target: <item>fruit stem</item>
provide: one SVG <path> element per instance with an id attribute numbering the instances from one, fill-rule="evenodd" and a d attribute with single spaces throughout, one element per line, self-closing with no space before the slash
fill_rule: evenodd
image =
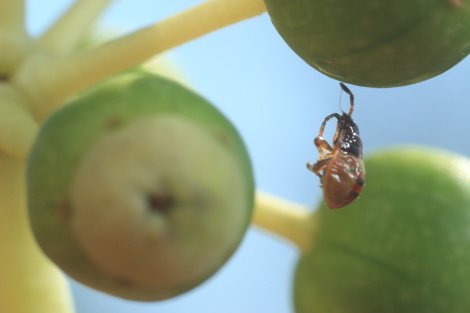
<path id="1" fill-rule="evenodd" d="M 24 8 L 24 0 L 2 0 L 0 3 L 0 28 L 2 31 L 2 33 L 6 33 L 8 31 L 13 31 L 15 32 L 19 30 L 21 31 L 24 30 L 24 23 L 25 19 Z"/>
<path id="2" fill-rule="evenodd" d="M 2 0 L 0 3 L 0 45 L 1 49 L 0 58 L 0 74 L 3 76 L 10 74 L 20 61 L 25 55 L 30 46 L 31 41 L 29 37 L 26 33 L 25 24 L 25 5 L 24 0 Z"/>
<path id="3" fill-rule="evenodd" d="M 42 36 L 39 40 L 38 44 L 42 50 L 53 55 L 63 55 L 72 51 L 73 51 L 88 33 L 94 23 L 102 12 L 113 0 L 78 0 L 69 8 L 67 12 L 58 19 Z"/>
<path id="4" fill-rule="evenodd" d="M 0 84 L 0 97 L 1 101 L 0 112 L 0 149 L 22 160 L 26 159 L 27 154 L 38 131 L 38 125 L 31 115 L 27 108 L 27 103 L 26 101 L 19 92 L 7 84 Z"/>
<path id="5" fill-rule="evenodd" d="M 312 216 L 307 207 L 280 198 L 263 192 L 257 192 L 255 203 L 255 210 L 253 219 L 253 223 L 257 226 L 283 237 L 296 245 L 300 250 L 304 251 L 309 247 L 314 227 Z"/>
<path id="6" fill-rule="evenodd" d="M 29 313 L 43 313 L 48 312 L 73 313 L 73 306 L 66 280 L 58 269 L 41 252 L 34 238 L 30 228 L 27 214 L 25 196 L 25 180 L 24 176 L 25 166 L 24 161 L 19 160 L 0 152 L 0 278 L 0 312 Z"/>
<path id="7" fill-rule="evenodd" d="M 67 98 L 95 83 L 107 77 L 141 63 L 154 55 L 202 36 L 218 29 L 255 16 L 264 13 L 266 9 L 263 0 L 209 0 L 194 7 L 130 34 L 103 44 L 93 49 L 60 58 L 43 59 L 37 58 L 38 62 L 29 62 L 29 65 L 22 68 L 22 72 L 17 75 L 18 79 L 17 84 L 21 85 L 23 90 L 29 94 L 36 107 L 34 111 L 37 118 L 41 120 L 46 116 Z"/>

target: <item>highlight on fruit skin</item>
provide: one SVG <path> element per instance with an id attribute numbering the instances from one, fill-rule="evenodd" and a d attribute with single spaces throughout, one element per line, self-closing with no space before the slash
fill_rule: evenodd
<path id="1" fill-rule="evenodd" d="M 34 235 L 45 254 L 74 279 L 91 287 L 122 298 L 145 301 L 161 300 L 176 296 L 202 283 L 218 270 L 236 250 L 251 220 L 254 194 L 254 183 L 250 160 L 241 138 L 229 121 L 215 108 L 205 100 L 175 82 L 138 70 L 118 75 L 84 92 L 56 112 L 45 122 L 28 158 L 27 179 L 29 214 Z"/>
<path id="2" fill-rule="evenodd" d="M 448 70 L 465 58 L 470 52 L 470 9 L 464 1 L 444 0 L 376 1 L 363 1 L 359 4 L 353 1 L 325 0 L 264 0 L 272 22 L 287 44 L 307 63 L 327 76 L 346 83 L 370 87 L 392 87 L 413 84 L 436 76 Z"/>
<path id="3" fill-rule="evenodd" d="M 351 204 L 348 210 L 327 210 L 322 208 L 311 216 L 316 226 L 310 246 L 302 256 L 296 270 L 294 288 L 295 313 L 328 312 L 359 313 L 394 312 L 470 312 L 470 299 L 467 292 L 470 288 L 470 239 L 468 235 L 470 227 L 470 160 L 466 157 L 441 150 L 421 147 L 398 146 L 381 151 L 364 159 L 368 170 L 368 188 L 364 189 L 362 197 Z"/>

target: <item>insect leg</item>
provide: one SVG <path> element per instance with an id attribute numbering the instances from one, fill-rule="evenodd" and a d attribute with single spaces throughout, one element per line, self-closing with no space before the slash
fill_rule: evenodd
<path id="1" fill-rule="evenodd" d="M 314 143 L 318 150 L 320 154 L 319 160 L 320 159 L 324 159 L 330 156 L 334 151 L 334 150 L 326 140 L 325 140 L 321 137 L 317 137 L 314 139 Z M 324 152 L 326 151 L 327 153 Z"/>
<path id="2" fill-rule="evenodd" d="M 349 94 L 350 98 L 350 108 L 348 114 L 350 116 L 352 115 L 354 108 L 354 96 L 352 92 L 350 91 L 348 87 L 347 87 L 342 83 L 340 83 L 340 85 L 343 90 L 344 91 Z"/>
<path id="3" fill-rule="evenodd" d="M 340 118 L 339 114 L 335 113 L 331 114 L 325 118 L 320 128 L 319 134 L 318 138 L 319 137 L 321 138 L 323 135 L 324 129 L 326 125 L 327 121 L 334 117 L 336 117 L 338 119 Z"/>
<path id="4" fill-rule="evenodd" d="M 331 158 L 326 158 L 318 161 L 314 164 L 313 164 L 309 162 L 306 165 L 308 170 L 312 171 L 314 173 L 322 179 L 322 175 L 323 176 L 320 172 L 322 172 L 326 170 L 328 166 L 331 161 Z"/>
<path id="5" fill-rule="evenodd" d="M 335 113 L 333 113 L 326 117 L 323 122 L 320 128 L 319 135 L 314 139 L 314 143 L 318 150 L 320 154 L 320 159 L 323 159 L 330 155 L 329 154 L 333 153 L 334 149 L 329 145 L 327 141 L 323 139 L 323 134 L 326 124 L 331 118 L 335 117 L 338 119 L 340 118 L 339 114 Z M 323 152 L 325 151 L 329 152 L 326 154 Z"/>

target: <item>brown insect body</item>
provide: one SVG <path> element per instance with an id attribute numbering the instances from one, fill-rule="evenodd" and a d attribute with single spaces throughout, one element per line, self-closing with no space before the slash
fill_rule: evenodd
<path id="1" fill-rule="evenodd" d="M 319 176 L 322 184 L 325 204 L 331 209 L 340 208 L 348 204 L 358 197 L 364 185 L 365 173 L 365 169 L 362 157 L 362 142 L 359 136 L 359 130 L 356 124 L 351 117 L 354 107 L 354 96 L 344 84 L 340 83 L 342 89 L 350 95 L 351 103 L 349 112 L 341 115 L 334 113 L 326 117 L 320 128 L 319 136 L 315 138 L 314 143 L 320 153 L 320 157 L 315 164 L 307 163 L 307 168 Z M 326 122 L 334 117 L 338 120 L 337 127 L 333 140 L 333 147 L 330 146 L 327 141 L 322 138 Z"/>

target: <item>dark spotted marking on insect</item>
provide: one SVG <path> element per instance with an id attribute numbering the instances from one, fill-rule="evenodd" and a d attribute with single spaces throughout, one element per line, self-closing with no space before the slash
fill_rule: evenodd
<path id="1" fill-rule="evenodd" d="M 320 156 L 315 164 L 307 162 L 307 169 L 319 176 L 326 205 L 331 209 L 341 208 L 349 204 L 359 196 L 365 183 L 365 170 L 362 151 L 363 146 L 359 133 L 358 127 L 351 117 L 354 110 L 354 96 L 350 90 L 342 83 L 340 83 L 341 89 L 350 95 L 350 108 L 348 114 L 342 111 L 342 115 L 335 113 L 331 114 L 326 117 L 321 125 L 318 137 L 314 138 L 314 143 L 320 154 Z M 323 133 L 327 122 L 333 118 L 337 118 L 337 127 L 333 138 L 332 147 L 323 137 Z"/>

